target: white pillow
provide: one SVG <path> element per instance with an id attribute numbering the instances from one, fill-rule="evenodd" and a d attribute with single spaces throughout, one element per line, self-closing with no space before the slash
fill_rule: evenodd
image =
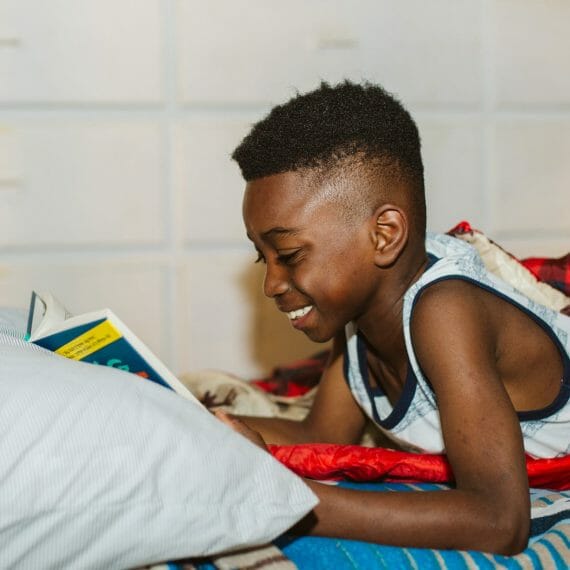
<path id="1" fill-rule="evenodd" d="M 26 329 L 27 321 L 26 310 L 15 308 L 4 308 L 0 308 L 0 333 L 9 334 L 7 335 L 14 336 L 23 337 Z"/>
<path id="2" fill-rule="evenodd" d="M 122 371 L 68 360 L 0 332 L 0 568 L 126 568 L 185 557 L 206 555 L 268 542 L 290 527 L 312 509 L 318 500 L 304 483 L 270 456 L 222 424 L 208 412 L 164 388 Z"/>

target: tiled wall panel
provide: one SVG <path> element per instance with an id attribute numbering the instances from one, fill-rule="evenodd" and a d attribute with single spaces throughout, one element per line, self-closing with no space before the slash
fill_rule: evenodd
<path id="1" fill-rule="evenodd" d="M 163 155 L 159 128 L 153 123 L 110 123 L 104 120 L 84 122 L 54 121 L 38 121 L 22 123 L 3 123 L 0 119 L 0 150 L 7 153 L 0 161 L 0 248 L 7 246 L 65 244 L 71 246 L 122 243 L 157 244 L 164 238 L 164 222 Z"/>
<path id="2" fill-rule="evenodd" d="M 570 104 L 570 35 L 568 31 L 570 20 L 570 3 L 566 0 L 550 0 L 539 2 L 532 0 L 496 0 L 492 4 L 492 34 L 494 51 L 493 56 L 493 79 L 496 85 L 496 98 L 500 107 L 517 106 L 562 106 L 568 108 Z"/>
<path id="3" fill-rule="evenodd" d="M 424 163 L 428 226 L 433 231 L 447 231 L 456 223 L 462 220 L 468 220 L 474 227 L 485 227 L 486 197 L 482 165 L 483 147 L 483 130 L 476 120 L 420 120 L 419 125 L 422 141 L 422 154 Z"/>
<path id="4" fill-rule="evenodd" d="M 254 338 L 252 292 L 251 281 L 248 276 L 249 264 L 254 257 L 244 252 L 206 252 L 190 254 L 180 272 L 179 304 L 180 310 L 177 316 L 179 326 L 177 331 L 178 349 L 181 356 L 180 364 L 183 369 L 210 368 L 225 370 L 232 370 L 237 373 L 252 372 L 252 342 Z"/>
<path id="5" fill-rule="evenodd" d="M 495 139 L 495 160 L 494 167 L 496 174 L 491 194 L 493 198 L 492 208 L 493 226 L 498 233 L 510 233 L 548 235 L 570 231 L 570 163 L 567 159 L 570 155 L 570 120 L 544 120 L 534 121 L 501 122 L 496 126 Z"/>
<path id="6" fill-rule="evenodd" d="M 147 103 L 159 100 L 162 92 L 161 61 L 161 19 L 160 0 L 147 0 L 140 2 L 133 0 L 51 0 L 47 2 L 35 0 L 3 0 L 0 4 L 0 102 L 23 103 L 41 102 L 77 104 L 119 102 Z"/>
<path id="7" fill-rule="evenodd" d="M 173 168 L 177 202 L 177 212 L 180 227 L 184 229 L 182 238 L 185 243 L 244 243 L 245 233 L 241 213 L 241 203 L 244 186 L 237 164 L 229 158 L 231 153 L 247 132 L 249 125 L 245 120 L 198 119 L 178 126 L 173 131 Z"/>

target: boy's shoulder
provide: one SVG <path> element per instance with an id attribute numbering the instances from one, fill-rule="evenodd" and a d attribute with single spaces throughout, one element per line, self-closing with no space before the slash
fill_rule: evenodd
<path id="1" fill-rule="evenodd" d="M 448 328 L 456 330 L 457 325 L 465 331 L 476 323 L 489 326 L 490 321 L 488 312 L 501 309 L 504 304 L 502 300 L 491 292 L 468 280 L 460 279 L 444 279 L 427 286 L 419 293 L 414 302 L 414 309 L 409 322 L 409 327 L 415 330 L 420 322 L 429 328 L 430 334 L 438 335 Z"/>
<path id="2" fill-rule="evenodd" d="M 483 261 L 474 247 L 465 242 L 443 234 L 426 234 L 426 251 L 428 258 L 428 264 L 426 270 L 408 289 L 404 298 L 404 317 L 407 321 L 411 315 L 412 311 L 419 298 L 425 296 L 429 288 L 430 297 L 453 297 L 466 289 L 466 281 L 493 288 L 493 283 Z"/>

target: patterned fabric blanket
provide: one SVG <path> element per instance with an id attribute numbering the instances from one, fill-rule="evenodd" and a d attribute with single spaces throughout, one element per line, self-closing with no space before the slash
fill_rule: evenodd
<path id="1" fill-rule="evenodd" d="M 448 234 L 469 243 L 476 248 L 488 270 L 518 289 L 530 298 L 554 309 L 570 315 L 570 253 L 558 258 L 536 258 L 518 259 L 489 238 L 482 232 L 471 227 L 469 223 L 464 221 L 460 223 L 450 230 Z"/>
<path id="2" fill-rule="evenodd" d="M 532 272 L 539 281 L 548 283 L 561 291 L 568 296 L 570 296 L 570 254 L 555 259 L 535 258 L 527 258 L 520 261 L 526 268 Z"/>

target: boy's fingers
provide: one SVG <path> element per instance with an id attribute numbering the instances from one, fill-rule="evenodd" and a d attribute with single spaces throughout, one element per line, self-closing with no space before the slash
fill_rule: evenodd
<path id="1" fill-rule="evenodd" d="M 217 410 L 213 412 L 217 418 L 238 433 L 239 433 L 248 439 L 253 443 L 265 450 L 267 450 L 265 442 L 259 433 L 253 430 L 238 418 L 234 417 L 223 410 Z"/>
<path id="2" fill-rule="evenodd" d="M 219 409 L 213 411 L 214 415 L 221 421 L 231 427 L 233 427 L 234 419 L 233 417 L 229 415 L 226 411 Z"/>

